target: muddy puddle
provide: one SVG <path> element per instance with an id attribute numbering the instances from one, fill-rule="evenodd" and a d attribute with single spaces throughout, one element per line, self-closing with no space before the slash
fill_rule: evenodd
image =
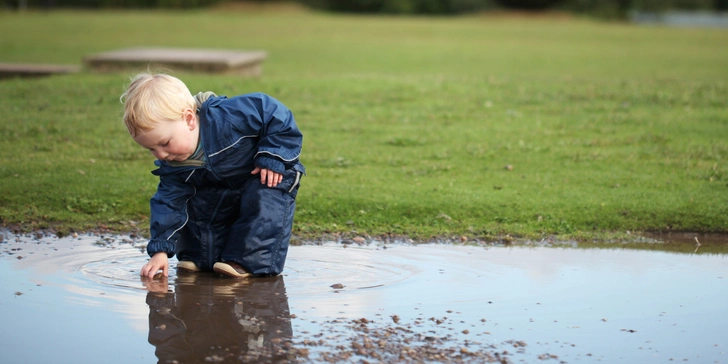
<path id="1" fill-rule="evenodd" d="M 549 363 L 662 363 L 671 362 L 728 363 L 728 262 L 725 236 L 704 237 L 699 247 L 690 235 L 667 243 L 644 243 L 640 246 L 568 247 L 525 245 L 514 246 L 386 243 L 348 244 L 329 242 L 291 247 L 285 273 L 280 277 L 238 281 L 211 274 L 178 274 L 171 268 L 169 279 L 144 282 L 137 275 L 147 256 L 141 251 L 145 242 L 125 236 L 97 236 L 92 234 L 61 238 L 37 234 L 20 236 L 0 230 L 0 363 L 229 363 L 234 362 L 351 363 L 464 362 Z"/>

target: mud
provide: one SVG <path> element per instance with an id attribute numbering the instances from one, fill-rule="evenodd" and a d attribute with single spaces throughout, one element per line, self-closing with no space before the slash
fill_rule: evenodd
<path id="1" fill-rule="evenodd" d="M 541 243 L 501 246 L 490 244 L 415 244 L 369 241 L 324 242 L 291 247 L 283 276 L 239 281 L 210 274 L 178 274 L 172 268 L 168 279 L 144 281 L 137 274 L 147 258 L 143 251 L 144 241 L 134 237 L 88 234 L 60 238 L 41 234 L 19 235 L 0 231 L 0 352 L 5 363 L 221 363 L 244 362 L 309 363 L 333 362 L 350 363 L 455 363 L 608 362 L 662 363 L 671 361 L 713 363 L 728 362 L 728 262 L 725 236 L 689 236 L 667 242 L 666 237 L 652 236 L 639 245 L 614 244 L 597 248 L 571 243 L 567 247 Z"/>

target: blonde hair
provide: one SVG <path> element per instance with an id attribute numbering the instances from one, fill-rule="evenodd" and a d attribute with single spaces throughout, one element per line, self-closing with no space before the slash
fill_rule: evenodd
<path id="1" fill-rule="evenodd" d="M 178 78 L 162 73 L 155 74 L 144 72 L 133 77 L 126 91 L 119 97 L 124 106 L 123 121 L 130 135 L 134 137 L 141 133 L 152 130 L 159 121 L 177 121 L 182 119 L 184 110 L 188 108 L 195 110 L 196 103 L 187 86 Z"/>

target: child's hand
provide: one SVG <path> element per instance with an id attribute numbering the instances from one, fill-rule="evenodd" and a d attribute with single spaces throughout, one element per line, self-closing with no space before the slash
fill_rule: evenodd
<path id="1" fill-rule="evenodd" d="M 278 185 L 283 179 L 283 175 L 267 169 L 263 169 L 259 167 L 257 167 L 250 173 L 254 175 L 256 174 L 260 174 L 260 179 L 262 184 L 267 184 L 268 187 L 274 187 Z"/>
<path id="2" fill-rule="evenodd" d="M 159 270 L 162 270 L 163 276 L 168 278 L 168 268 L 169 266 L 168 261 L 167 254 L 163 252 L 159 252 L 154 254 L 150 260 L 142 267 L 141 272 L 141 276 L 146 277 L 152 279 Z"/>

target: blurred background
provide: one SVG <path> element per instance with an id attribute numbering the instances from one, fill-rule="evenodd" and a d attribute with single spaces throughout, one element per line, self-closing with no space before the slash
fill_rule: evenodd
<path id="1" fill-rule="evenodd" d="M 2 0 L 6 8 L 0 12 L 0 63 L 53 64 L 76 67 L 77 73 L 41 78 L 10 78 L 0 81 L 0 108 L 7 110 L 0 125 L 0 193 L 0 223 L 72 227 L 106 225 L 119 228 L 146 227 L 149 200 L 158 182 L 151 173 L 153 157 L 134 143 L 121 123 L 120 95 L 134 72 L 160 68 L 145 66 L 109 73 L 85 69 L 78 64 L 89 55 L 121 49 L 148 47 L 266 51 L 261 78 L 176 71 L 194 93 L 208 90 L 228 96 L 257 91 L 272 94 L 292 109 L 305 136 L 302 160 L 309 172 L 298 198 L 296 234 L 406 234 L 413 237 L 474 236 L 490 239 L 507 235 L 541 239 L 545 236 L 592 238 L 605 231 L 623 235 L 635 230 L 725 232 L 728 225 L 728 110 L 728 63 L 727 0 L 329 0 L 273 1 L 188 0 L 22 0 Z M 669 22 L 689 27 L 662 26 Z"/>
<path id="2" fill-rule="evenodd" d="M 630 19 L 640 21 L 654 21 L 656 17 L 664 15 L 679 16 L 685 21 L 686 12 L 701 12 L 700 16 L 694 20 L 703 23 L 711 21 L 704 14 L 711 12 L 724 12 L 728 10 L 728 0 L 296 0 L 289 0 L 285 3 L 297 3 L 310 8 L 334 12 L 362 13 L 405 14 L 459 14 L 484 11 L 513 10 L 534 11 L 563 11 L 584 14 L 606 19 Z M 232 3 L 228 0 L 4 0 L 5 8 L 30 8 L 193 8 L 206 7 L 220 3 Z M 284 3 L 278 0 L 259 0 L 243 2 L 264 4 Z"/>

